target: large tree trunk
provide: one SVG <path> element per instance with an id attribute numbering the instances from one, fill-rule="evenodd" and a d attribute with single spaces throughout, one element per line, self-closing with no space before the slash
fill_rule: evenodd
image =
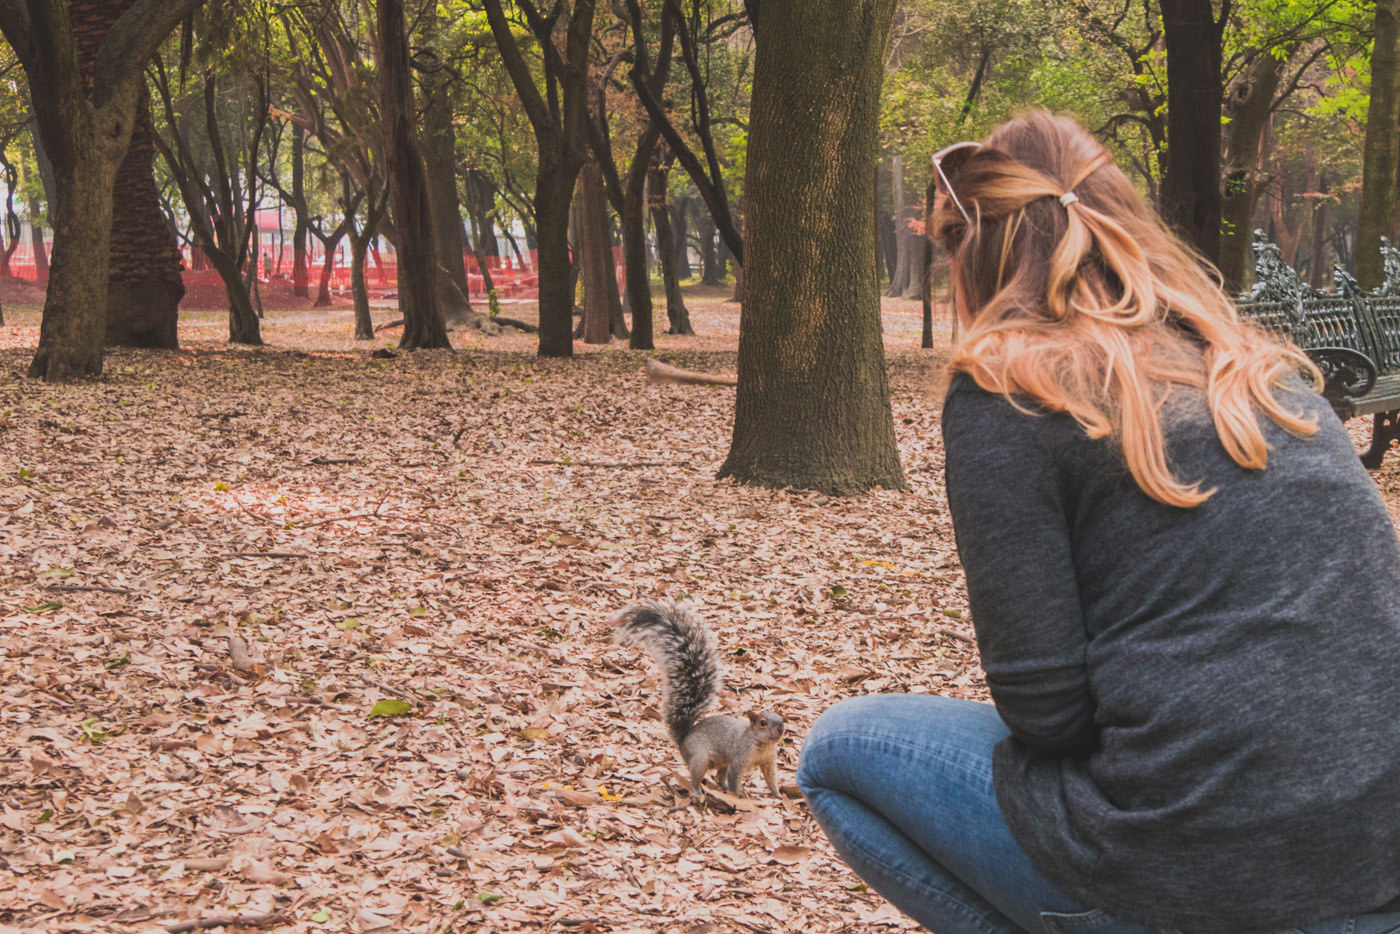
<path id="1" fill-rule="evenodd" d="M 115 180 L 105 338 L 108 345 L 175 349 L 178 345 L 178 308 L 184 290 L 178 246 L 168 226 L 152 173 L 155 151 L 148 96 L 142 90 L 130 143 Z M 96 56 L 100 43 L 117 20 L 136 0 L 69 0 L 68 5 L 85 90 L 91 95 Z"/>
<path id="2" fill-rule="evenodd" d="M 1167 61 L 1168 95 L 1168 150 L 1162 188 L 1162 212 L 1166 220 L 1211 263 L 1219 263 L 1220 249 L 1221 203 L 1220 165 L 1222 104 L 1223 100 L 1221 30 L 1214 17 L 1212 0 L 1161 0 Z"/>
<path id="3" fill-rule="evenodd" d="M 444 289 L 452 299 L 443 303 L 445 313 L 450 312 L 449 317 L 460 323 L 474 319 L 465 267 L 465 249 L 462 234 L 462 219 L 456 181 L 455 141 L 450 86 L 453 76 L 439 57 L 435 66 L 427 71 L 421 82 L 424 96 L 422 149 L 427 177 L 428 192 L 432 207 L 433 234 L 438 264 L 451 282 L 451 287 Z M 439 15 L 435 5 L 424 13 L 423 37 L 429 45 L 435 43 L 439 28 Z"/>
<path id="4" fill-rule="evenodd" d="M 539 332 L 538 355 L 546 357 L 572 357 L 573 321 L 573 281 L 568 233 L 570 201 L 577 171 L 566 174 L 562 168 L 546 166 L 543 160 L 537 174 L 535 198 L 538 245 Z"/>
<path id="5" fill-rule="evenodd" d="M 610 306 L 607 280 L 613 276 L 613 266 L 606 231 L 603 183 L 595 162 L 589 161 L 582 169 L 579 176 L 577 196 L 574 209 L 580 232 L 584 285 L 584 306 L 583 340 L 590 344 L 607 344 L 610 340 Z"/>
<path id="6" fill-rule="evenodd" d="M 1395 0 L 1377 0 L 1375 11 L 1375 39 L 1371 65 L 1371 89 L 1363 154 L 1363 180 L 1360 200 L 1356 262 L 1357 279 L 1362 288 L 1378 287 L 1385 277 L 1379 248 L 1382 235 L 1394 238 L 1397 176 L 1397 149 L 1400 144 L 1400 90 L 1397 86 L 1397 37 L 1400 33 L 1400 3 Z"/>
<path id="7" fill-rule="evenodd" d="M 82 147 L 71 164 L 54 159 L 56 191 L 51 213 L 54 236 L 52 264 L 41 324 L 39 345 L 27 374 L 51 382 L 102 374 L 105 327 L 105 305 L 108 286 L 113 186 L 118 162 L 94 151 L 96 147 Z"/>
<path id="8" fill-rule="evenodd" d="M 117 174 L 115 185 L 105 342 L 109 345 L 173 349 L 178 347 L 178 309 L 185 292 L 179 248 L 166 219 L 152 173 L 155 150 L 149 102 L 142 97 L 128 152 Z"/>
<path id="9" fill-rule="evenodd" d="M 1272 53 L 1266 51 L 1256 53 L 1229 97 L 1227 108 L 1230 119 L 1224 175 L 1220 267 L 1227 292 L 1235 293 L 1244 287 L 1250 267 L 1250 246 L 1252 238 L 1252 220 L 1260 189 L 1260 168 L 1261 148 L 1274 94 L 1278 86 L 1280 62 Z"/>
<path id="10" fill-rule="evenodd" d="M 661 270 L 667 306 L 668 334 L 691 335 L 695 333 L 691 324 L 675 268 L 676 252 L 670 221 L 671 215 L 667 203 L 669 169 L 664 161 L 659 161 L 650 168 L 647 186 L 649 207 L 656 238 L 656 249 Z"/>
<path id="11" fill-rule="evenodd" d="M 871 257 L 875 241 L 873 199 L 879 100 L 884 49 L 896 0 L 763 0 L 754 27 L 757 47 L 746 182 L 748 205 L 744 262 L 748 300 L 743 304 L 733 442 L 721 474 L 746 482 L 814 489 L 843 494 L 872 489 L 906 487 L 895 441 L 882 339 L 879 292 Z"/>
<path id="12" fill-rule="evenodd" d="M 403 0 L 381 0 L 376 4 L 382 115 L 387 128 L 387 161 L 393 219 L 398 235 L 398 307 L 405 324 L 399 347 L 405 349 L 450 348 L 437 287 L 437 262 L 430 197 L 426 174 L 413 125 L 415 115 Z"/>

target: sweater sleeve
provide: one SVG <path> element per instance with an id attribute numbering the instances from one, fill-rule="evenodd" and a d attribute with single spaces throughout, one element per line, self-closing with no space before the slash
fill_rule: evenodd
<path id="1" fill-rule="evenodd" d="M 962 378 L 954 381 L 943 414 L 947 494 L 983 666 L 997 711 L 1017 739 L 1029 747 L 1058 754 L 1083 754 L 1098 747 L 1095 704 L 1088 687 L 1085 660 L 1087 638 L 1072 555 L 1068 525 L 1056 467 L 1042 437 L 1037 416 L 1020 412 L 1004 398 L 976 389 Z"/>

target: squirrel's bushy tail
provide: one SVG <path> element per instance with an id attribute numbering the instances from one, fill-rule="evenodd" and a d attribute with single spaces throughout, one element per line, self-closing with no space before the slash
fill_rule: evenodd
<path id="1" fill-rule="evenodd" d="M 639 645 L 651 655 L 662 668 L 663 694 L 663 716 L 672 737 L 678 745 L 688 736 L 695 724 L 711 705 L 719 689 L 722 673 L 717 657 L 716 640 L 706 624 L 685 604 L 666 599 L 662 601 L 641 601 L 612 616 L 615 642 L 626 645 Z"/>

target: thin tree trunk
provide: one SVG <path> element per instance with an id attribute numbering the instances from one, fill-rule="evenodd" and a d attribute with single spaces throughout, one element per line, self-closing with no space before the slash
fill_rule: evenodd
<path id="1" fill-rule="evenodd" d="M 325 249 L 319 280 L 317 296 L 312 307 L 331 307 L 333 302 L 330 290 L 330 283 L 334 269 L 336 242 L 326 242 Z"/>
<path id="2" fill-rule="evenodd" d="M 292 205 L 294 213 L 293 258 L 293 295 L 297 297 L 309 297 L 308 240 L 310 229 L 305 191 L 305 130 L 299 125 L 294 124 L 292 143 Z"/>
<path id="3" fill-rule="evenodd" d="M 1357 280 L 1363 288 L 1376 288 L 1384 279 L 1383 261 L 1379 251 L 1381 236 L 1394 240 L 1395 230 L 1398 149 L 1400 145 L 1400 71 L 1397 67 L 1398 39 L 1400 35 L 1400 4 L 1397 0 L 1375 0 L 1375 40 L 1371 63 L 1371 88 L 1363 153 L 1363 179 L 1360 199 L 1356 259 Z"/>
<path id="4" fill-rule="evenodd" d="M 701 212 L 697 218 L 696 225 L 699 242 L 702 268 L 702 284 L 713 286 L 723 284 L 718 269 L 718 258 L 716 248 L 716 228 L 713 218 L 706 212 Z"/>
<path id="5" fill-rule="evenodd" d="M 933 326 L 933 242 L 927 233 L 920 238 L 924 261 L 921 288 L 922 321 L 921 348 L 930 349 L 934 347 Z M 926 187 L 924 201 L 924 218 L 931 216 L 936 194 L 936 185 L 932 177 Z"/>
<path id="6" fill-rule="evenodd" d="M 670 221 L 671 215 L 667 203 L 669 170 L 664 160 L 657 160 L 649 170 L 648 189 L 649 208 L 656 237 L 656 247 L 667 303 L 668 334 L 690 335 L 694 333 L 676 272 L 676 253 Z"/>
<path id="7" fill-rule="evenodd" d="M 689 228 L 688 223 L 690 198 L 679 198 L 670 206 L 671 218 L 671 227 L 674 235 L 675 251 L 675 273 L 679 280 L 686 280 L 692 278 L 694 274 L 689 260 Z"/>
<path id="8" fill-rule="evenodd" d="M 743 304 L 733 443 L 720 474 L 748 482 L 846 494 L 875 488 L 906 488 L 894 434 L 881 330 L 880 298 L 871 256 L 875 241 L 873 198 L 883 53 L 896 0 L 764 0 L 753 28 L 757 47 L 745 191 L 748 203 L 744 262 L 748 300 Z"/>
<path id="9" fill-rule="evenodd" d="M 1221 194 L 1220 155 L 1223 94 L 1221 28 L 1215 19 L 1212 0 L 1161 0 L 1167 58 L 1168 108 L 1168 149 L 1162 188 L 1162 212 L 1166 220 L 1212 264 L 1220 261 Z"/>
<path id="10" fill-rule="evenodd" d="M 359 340 L 370 340 L 374 338 L 373 325 L 365 280 L 365 265 L 368 236 L 358 236 L 353 230 L 350 237 L 352 265 L 351 270 L 351 283 L 354 311 L 355 330 L 354 339 Z"/>
<path id="11" fill-rule="evenodd" d="M 39 220 L 40 214 L 39 200 L 30 197 L 29 204 L 31 246 L 34 258 L 36 271 L 36 282 L 45 283 L 49 277 L 49 259 L 44 236 L 44 229 Z"/>
<path id="12" fill-rule="evenodd" d="M 1328 270 L 1326 264 L 1326 250 L 1328 243 L 1329 201 L 1325 196 L 1317 199 L 1312 215 L 1311 246 L 1309 260 L 1309 284 L 1314 288 L 1322 288 L 1328 285 Z M 1329 180 L 1324 176 L 1319 176 L 1317 191 L 1324 194 L 1329 191 Z"/>
<path id="13" fill-rule="evenodd" d="M 896 254 L 895 265 L 885 294 L 892 297 L 900 296 L 905 292 L 910 280 L 910 263 L 911 241 L 906 223 L 906 205 L 905 176 L 902 155 L 895 155 L 892 159 L 891 169 L 892 181 L 892 197 Z"/>

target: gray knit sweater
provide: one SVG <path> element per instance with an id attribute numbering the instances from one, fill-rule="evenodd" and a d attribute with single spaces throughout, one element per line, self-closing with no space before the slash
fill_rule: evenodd
<path id="1" fill-rule="evenodd" d="M 998 746 L 994 758 L 996 795 L 1012 833 L 1042 872 L 1064 892 L 1126 921 L 1205 934 L 1272 930 L 1375 909 L 1400 897 L 1400 547 L 1386 509 L 1341 425 L 1323 400 L 1296 382 L 1287 398 L 1318 417 L 1318 435 L 1300 440 L 1263 420 L 1272 451 L 1264 471 L 1246 471 L 1230 461 L 1216 438 L 1201 392 L 1179 390 L 1169 406 L 1168 448 L 1175 475 L 1218 491 L 1192 510 L 1163 506 L 1139 491 L 1110 442 L 1090 440 L 1067 415 L 1028 415 L 959 374 L 950 387 L 943 414 L 948 496 L 988 686 L 1012 737 Z"/>

